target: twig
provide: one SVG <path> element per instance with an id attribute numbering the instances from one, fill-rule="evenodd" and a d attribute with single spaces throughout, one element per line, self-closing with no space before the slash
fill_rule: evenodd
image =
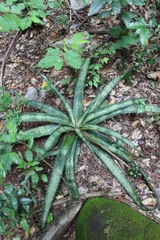
<path id="1" fill-rule="evenodd" d="M 84 200 L 91 197 L 99 197 L 107 195 L 111 189 L 107 188 L 109 189 L 101 190 L 103 191 L 92 192 L 84 194 L 82 194 L 80 195 L 78 200 Z M 65 198 L 58 200 L 53 203 L 53 206 L 61 205 L 62 204 L 69 202 L 69 201 L 73 201 L 74 200 L 70 197 L 65 197 Z"/>
<path id="2" fill-rule="evenodd" d="M 85 18 L 82 17 L 78 14 L 77 13 L 75 10 L 70 8 L 70 4 L 69 4 L 68 0 L 65 0 L 65 3 L 67 6 L 73 13 L 76 17 L 81 23 L 80 22 L 80 26 L 78 26 L 78 28 L 76 30 L 80 28 L 86 21 L 88 18 L 88 16 Z M 70 19 L 71 21 L 71 16 Z"/>
<path id="3" fill-rule="evenodd" d="M 17 38 L 21 33 L 23 31 L 19 31 L 19 33 L 18 31 L 12 40 L 12 42 L 11 42 L 9 47 L 2 62 L 2 65 L 0 77 L 0 87 L 4 86 L 3 85 L 3 78 L 4 70 L 7 59 L 9 55 L 9 53 L 15 42 Z"/>

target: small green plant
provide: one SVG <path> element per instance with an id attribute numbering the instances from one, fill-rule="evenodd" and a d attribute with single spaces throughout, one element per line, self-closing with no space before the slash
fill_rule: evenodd
<path id="1" fill-rule="evenodd" d="M 0 11 L 2 16 L 0 16 L 0 32 L 6 32 L 24 30 L 28 28 L 34 23 L 38 24 L 43 25 L 43 20 L 46 16 L 50 14 L 50 12 L 47 8 L 52 8 L 56 10 L 58 10 L 62 4 L 63 0 L 57 1 L 50 0 L 46 1 L 42 0 L 26 0 L 28 1 L 20 0 L 6 0 L 0 3 Z M 64 15 L 63 20 L 63 22 L 65 17 Z"/>
<path id="2" fill-rule="evenodd" d="M 17 188 L 13 186 L 10 184 L 5 184 L 4 187 L 5 188 L 3 192 L 0 196 L 0 234 L 1 234 L 5 233 L 7 228 L 7 231 L 8 235 L 12 235 L 12 230 L 14 230 L 18 223 L 25 231 L 29 232 L 29 226 L 27 222 L 28 212 L 29 214 L 30 208 L 30 204 L 33 202 L 31 198 L 26 197 L 27 192 L 23 187 L 21 188 Z"/>
<path id="3" fill-rule="evenodd" d="M 55 154 L 56 158 L 51 177 L 45 198 L 41 222 L 41 227 L 43 230 L 52 203 L 57 191 L 65 167 L 66 180 L 69 186 L 71 197 L 77 199 L 79 195 L 75 177 L 75 166 L 79 155 L 82 141 L 84 142 L 94 155 L 95 159 L 99 158 L 113 175 L 120 183 L 134 201 L 138 205 L 145 210 L 151 210 L 143 205 L 136 192 L 129 181 L 127 177 L 116 162 L 113 160 L 124 161 L 130 170 L 130 174 L 134 177 L 141 175 L 145 179 L 151 190 L 155 193 L 153 188 L 145 174 L 140 167 L 138 167 L 132 159 L 136 157 L 121 144 L 124 143 L 139 152 L 132 142 L 125 138 L 117 132 L 100 125 L 100 123 L 119 114 L 134 113 L 155 112 L 160 113 L 160 107 L 153 105 L 149 105 L 145 103 L 146 99 L 132 99 L 113 104 L 111 105 L 103 106 L 103 103 L 110 92 L 123 77 L 124 75 L 115 78 L 104 87 L 87 108 L 84 113 L 82 113 L 83 105 L 83 94 L 85 81 L 90 63 L 90 59 L 88 57 L 84 62 L 81 68 L 79 76 L 76 84 L 72 109 L 69 104 L 55 87 L 45 76 L 41 74 L 52 90 L 61 100 L 68 114 L 48 105 L 34 101 L 27 102 L 32 106 L 41 110 L 40 112 L 20 114 L 21 122 L 50 122 L 50 124 L 31 129 L 20 133 L 22 137 L 30 135 L 34 138 L 38 138 L 44 136 L 48 136 L 47 140 L 41 148 L 42 154 L 38 154 L 33 161 L 42 161 L 45 157 Z M 118 140 L 116 141 L 106 135 L 114 136 Z M 53 149 L 58 145 L 58 151 Z M 19 138 L 19 134 L 17 134 L 17 142 Z M 156 204 L 155 209 L 158 204 L 158 199 Z"/>
<path id="4" fill-rule="evenodd" d="M 80 152 L 82 142 L 84 142 L 93 154 L 96 161 L 100 159 L 112 174 L 120 183 L 136 204 L 145 210 L 152 210 L 146 206 L 144 206 L 123 170 L 119 166 L 118 161 L 124 161 L 127 168 L 127 173 L 135 178 L 139 176 L 143 177 L 146 182 L 155 195 L 157 199 L 154 209 L 158 206 L 158 198 L 152 185 L 143 171 L 132 159 L 137 157 L 124 147 L 126 143 L 128 147 L 140 153 L 134 144 L 117 132 L 105 127 L 100 124 L 104 121 L 120 114 L 133 113 L 141 114 L 146 112 L 153 113 L 160 113 L 160 106 L 146 104 L 146 99 L 133 99 L 127 100 L 113 104 L 107 106 L 103 104 L 107 96 L 116 85 L 123 78 L 125 74 L 113 79 L 104 87 L 90 104 L 84 112 L 82 112 L 83 106 L 83 99 L 84 87 L 90 63 L 90 58 L 87 58 L 83 63 L 76 83 L 73 102 L 73 109 L 56 88 L 44 75 L 40 74 L 50 87 L 53 92 L 60 98 L 67 112 L 67 114 L 49 105 L 34 101 L 28 101 L 28 104 L 40 110 L 41 112 L 24 113 L 19 115 L 20 122 L 41 122 L 50 123 L 42 126 L 23 131 L 16 128 L 16 135 L 10 142 L 12 132 L 4 133 L 0 137 L 2 149 L 1 156 L 1 161 L 4 167 L 9 158 L 4 158 L 4 155 L 8 153 L 6 149 L 7 145 L 9 147 L 11 162 L 15 162 L 21 169 L 26 169 L 25 178 L 22 185 L 34 200 L 30 190 L 27 186 L 27 182 L 31 177 L 33 186 L 37 189 L 37 184 L 39 180 L 37 172 L 40 170 L 39 164 L 47 157 L 52 156 L 56 156 L 56 158 L 45 198 L 44 203 L 41 221 L 41 229 L 43 229 L 47 220 L 51 205 L 57 192 L 64 169 L 67 183 L 70 189 L 70 193 L 71 197 L 77 199 L 79 196 L 75 175 L 75 168 Z M 27 142 L 28 148 L 25 153 L 25 158 L 24 160 L 18 156 L 12 157 L 17 153 L 12 152 L 12 144 Z M 44 137 L 45 135 L 47 139 L 40 149 L 35 148 L 34 139 Z M 33 158 L 32 150 L 38 154 Z M 41 178 L 43 178 L 47 181 L 46 175 Z M 31 176 L 36 172 L 33 178 Z M 9 164 L 8 170 L 11 169 Z"/>
<path id="5" fill-rule="evenodd" d="M 114 46 L 114 49 L 118 49 L 122 47 L 126 48 L 131 45 L 136 45 L 137 42 L 139 42 L 143 45 L 145 45 L 147 40 L 151 37 L 156 36 L 154 37 L 158 37 L 159 29 L 158 25 L 155 18 L 153 17 L 146 23 L 144 19 L 143 18 L 139 18 L 133 11 L 128 11 L 129 8 L 133 5 L 137 6 L 141 6 L 145 5 L 145 1 L 143 0 L 138 1 L 136 0 L 133 1 L 127 0 L 120 1 L 116 0 L 94 0 L 91 5 L 88 15 L 91 16 L 99 12 L 100 8 L 101 10 L 106 3 L 108 6 L 108 10 L 102 11 L 98 14 L 99 19 L 100 18 L 106 18 L 110 17 L 114 15 L 119 16 L 120 20 L 120 23 L 116 24 L 115 23 L 113 27 L 110 27 L 109 32 L 113 37 L 118 38 L 119 38 L 117 42 L 113 44 L 112 49 Z"/>
<path id="6" fill-rule="evenodd" d="M 100 48 L 94 47 L 90 52 L 90 56 L 94 59 L 96 59 L 96 63 L 89 66 L 89 72 L 88 70 L 89 76 L 87 77 L 87 81 L 88 85 L 92 87 L 93 86 L 97 88 L 98 88 L 98 86 L 101 81 L 100 71 L 104 66 L 104 64 L 107 64 L 109 59 L 109 58 L 106 57 L 107 52 L 108 53 L 107 49 Z"/>
<path id="7" fill-rule="evenodd" d="M 56 71 L 57 70 L 61 70 L 62 66 L 63 68 L 64 60 L 74 69 L 78 69 L 80 68 L 83 61 L 81 54 L 83 51 L 81 45 L 87 43 L 88 41 L 88 36 L 84 36 L 82 32 L 81 32 L 74 34 L 74 35 L 71 40 L 71 41 L 65 38 L 63 41 L 62 46 L 63 44 L 62 50 L 59 48 L 58 47 L 54 48 L 48 48 L 47 50 L 47 54 L 38 62 L 37 66 L 41 68 L 47 68 L 54 67 Z"/>
<path id="8" fill-rule="evenodd" d="M 55 23 L 58 25 L 62 24 L 64 27 L 66 26 L 68 22 L 68 18 L 67 14 L 62 14 L 55 17 Z"/>
<path id="9" fill-rule="evenodd" d="M 12 0 L 7 0 L 5 1 L 0 3 L 0 11 L 3 15 L 0 18 L 0 32 L 9 32 L 14 30 L 15 31 L 24 30 L 31 26 L 32 22 L 33 23 L 43 24 L 42 19 L 46 17 L 46 5 L 44 4 L 44 0 L 30 0 L 26 1 Z"/>
<path id="10" fill-rule="evenodd" d="M 39 166 L 39 162 L 35 161 L 33 157 L 33 153 L 40 154 L 44 153 L 39 147 L 34 144 L 34 139 L 31 134 L 21 135 L 21 131 L 18 131 L 18 128 L 21 123 L 21 120 L 19 114 L 19 109 L 22 105 L 25 105 L 25 101 L 19 96 L 14 97 L 14 102 L 8 92 L 2 89 L 1 94 L 1 106 L 0 111 L 2 115 L 4 121 L 4 125 L 0 132 L 0 182 L 2 189 L 4 188 L 3 192 L 0 196 L 0 234 L 7 232 L 9 236 L 18 223 L 24 230 L 29 232 L 28 217 L 29 212 L 31 203 L 36 203 L 34 196 L 31 190 L 32 189 L 40 190 L 38 184 L 40 177 L 44 182 L 48 182 L 47 175 L 39 173 L 43 168 Z M 18 188 L 14 187 L 11 183 L 7 185 L 3 183 L 4 178 L 7 176 L 8 172 L 12 171 L 13 165 L 20 170 L 24 177 L 24 182 L 23 180 Z M 24 156 L 19 155 L 18 153 L 13 151 L 13 149 L 15 142 L 20 144 L 24 143 L 23 144 L 26 149 Z M 31 179 L 31 184 L 29 189 L 28 185 L 28 180 Z M 18 142 L 17 139 L 17 134 L 19 134 Z"/>
<path id="11" fill-rule="evenodd" d="M 51 0 L 48 0 L 47 2 L 49 7 L 55 10 L 59 10 L 64 0 L 53 0 L 55 1 Z"/>

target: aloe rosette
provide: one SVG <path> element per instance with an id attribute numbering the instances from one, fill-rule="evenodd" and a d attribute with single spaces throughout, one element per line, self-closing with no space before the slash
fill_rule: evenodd
<path id="1" fill-rule="evenodd" d="M 145 210 L 152 210 L 144 205 L 141 201 L 129 180 L 128 177 L 121 168 L 118 163 L 119 160 L 124 161 L 133 176 L 141 175 L 154 193 L 157 200 L 156 205 L 151 209 L 155 209 L 158 205 L 158 198 L 154 189 L 143 170 L 132 160 L 137 157 L 133 155 L 129 149 L 134 149 L 139 152 L 132 142 L 115 131 L 101 125 L 102 122 L 119 114 L 134 113 L 141 113 L 145 112 L 160 113 L 160 106 L 146 104 L 146 99 L 133 99 L 127 100 L 106 106 L 103 104 L 107 96 L 124 76 L 124 75 L 119 76 L 110 81 L 98 94 L 83 113 L 83 98 L 85 81 L 90 63 L 90 59 L 86 58 L 83 63 L 76 83 L 72 109 L 70 105 L 55 87 L 45 76 L 40 73 L 51 89 L 61 100 L 65 108 L 67 113 L 65 113 L 53 107 L 43 103 L 34 101 L 29 101 L 29 104 L 38 109 L 42 112 L 30 113 L 21 114 L 21 122 L 36 121 L 46 122 L 50 124 L 41 127 L 30 129 L 22 133 L 25 135 L 31 134 L 36 138 L 44 136 L 49 136 L 42 147 L 44 154 L 36 156 L 36 160 L 39 161 L 47 156 L 54 155 L 56 154 L 56 158 L 52 173 L 45 198 L 44 203 L 41 221 L 41 229 L 44 228 L 48 214 L 55 196 L 63 173 L 65 169 L 66 180 L 70 189 L 70 193 L 71 197 L 76 199 L 79 197 L 75 174 L 75 168 L 81 148 L 81 144 L 83 141 L 93 154 L 96 159 L 100 159 L 111 173 L 116 178 L 132 199 L 139 207 Z M 124 147 L 123 143 L 128 145 L 128 150 Z M 58 151 L 53 149 L 58 146 Z M 122 145 L 118 143 L 122 141 Z M 118 140 L 117 141 L 113 140 L 113 138 Z"/>

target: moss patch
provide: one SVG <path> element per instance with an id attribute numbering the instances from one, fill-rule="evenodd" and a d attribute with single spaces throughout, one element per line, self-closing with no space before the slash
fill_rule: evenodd
<path id="1" fill-rule="evenodd" d="M 76 231 L 77 235 L 76 239 L 79 240 L 154 240 L 160 240 L 160 225 L 159 225 L 143 216 L 143 215 L 135 211 L 128 206 L 122 203 L 111 200 L 104 198 L 92 198 L 86 202 L 81 211 L 78 218 Z"/>

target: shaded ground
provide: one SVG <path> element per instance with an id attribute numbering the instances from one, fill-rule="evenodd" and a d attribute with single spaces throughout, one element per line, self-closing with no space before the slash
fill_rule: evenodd
<path id="1" fill-rule="evenodd" d="M 9 54 L 6 59 L 3 78 L 3 86 L 14 96 L 16 92 L 25 95 L 28 86 L 33 86 L 37 89 L 40 89 L 42 84 L 42 78 L 34 72 L 34 67 L 46 52 L 46 48 L 50 46 L 59 39 L 63 39 L 66 35 L 73 32 L 74 23 L 79 25 L 78 31 L 90 30 L 91 28 L 98 29 L 101 27 L 106 27 L 109 23 L 105 20 L 98 20 L 94 17 L 94 21 L 89 18 L 83 23 L 87 15 L 87 9 L 77 13 L 69 12 L 65 5 L 60 12 L 54 12 L 51 16 L 46 19 L 45 27 L 35 26 L 19 34 Z M 144 152 L 144 158 L 135 160 L 143 168 L 155 188 L 160 187 L 160 129 L 155 119 L 151 116 L 141 115 L 137 116 L 131 114 L 126 116 L 119 116 L 106 122 L 106 125 L 127 137 Z M 119 184 L 105 168 L 101 162 L 96 163 L 90 151 L 83 145 L 76 171 L 76 177 L 80 192 L 83 194 L 87 192 L 94 192 L 106 189 L 111 190 L 105 195 L 111 198 L 127 203 L 134 208 L 141 212 L 132 202 Z M 132 81 L 132 87 L 129 83 L 122 80 L 106 99 L 107 103 L 112 103 L 134 97 L 148 97 L 148 102 L 155 104 L 160 105 L 160 81 L 147 78 L 147 74 L 151 72 L 155 72 L 160 65 L 158 63 L 149 67 L 142 63 L 141 71 L 133 76 Z M 31 229 L 29 236 L 25 235 L 24 231 L 17 228 L 14 233 L 14 236 L 21 236 L 21 239 L 35 239 L 39 231 L 39 222 L 42 205 L 46 187 L 44 183 L 40 182 L 41 192 L 35 192 L 37 200 L 37 206 L 33 206 L 29 217 Z M 110 60 L 101 72 L 101 76 L 106 83 L 115 76 L 119 74 L 119 66 L 124 61 L 127 67 L 131 66 L 134 62 L 135 58 L 130 51 L 120 51 L 115 57 L 109 56 Z M 53 79 L 56 86 L 70 102 L 72 102 L 74 81 L 71 81 L 69 85 L 62 85 L 60 80 L 69 75 L 74 79 L 77 74 L 66 65 L 62 70 L 57 73 L 53 68 L 43 71 L 45 75 Z M 154 205 L 154 200 L 149 190 L 141 179 L 131 180 L 137 188 L 141 197 L 149 205 Z M 17 33 L 10 34 L 0 33 L 0 59 L 3 60 L 12 40 Z M 18 186 L 23 179 L 23 174 L 12 167 L 13 171 L 9 173 L 5 181 Z M 55 212 L 65 205 L 65 199 L 68 199 L 69 191 L 63 182 L 59 192 L 59 198 L 63 197 L 64 202 L 63 204 L 58 200 L 53 208 Z M 102 86 L 98 89 L 86 87 L 84 102 L 87 106 Z M 61 107 L 60 99 L 48 92 L 43 101 L 57 107 Z M 54 20 L 55 16 L 61 14 L 61 11 L 66 13 L 70 19 L 68 23 L 59 25 L 55 24 Z M 101 47 L 109 38 L 108 34 L 102 33 L 96 34 L 94 38 Z M 75 239 L 75 221 L 63 238 L 73 240 Z M 155 218 L 157 222 L 160 222 L 160 208 L 150 213 L 142 212 L 146 215 L 150 218 Z M 43 162 L 43 171 L 49 176 L 52 170 Z M 147 5 L 146 9 L 142 7 L 136 10 L 142 15 L 147 9 Z M 23 154 L 24 150 L 22 146 L 18 146 L 15 150 Z M 53 167 L 54 159 L 50 159 L 49 162 Z M 2 236 L 2 239 L 10 239 L 12 237 Z M 44 139 L 40 139 L 39 145 L 43 143 Z M 23 111 L 28 111 L 31 109 L 23 109 Z"/>

